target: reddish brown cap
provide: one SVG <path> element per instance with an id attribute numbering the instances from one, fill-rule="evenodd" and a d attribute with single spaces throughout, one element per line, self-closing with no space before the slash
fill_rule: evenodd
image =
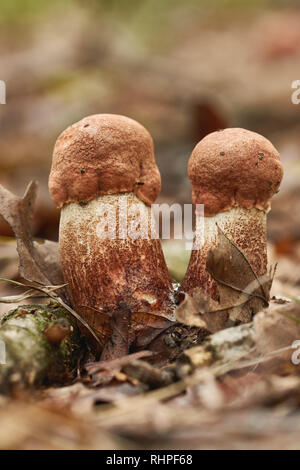
<path id="1" fill-rule="evenodd" d="M 160 191 L 161 185 L 160 174 L 155 162 L 153 141 L 147 130 L 137 122 L 124 116 L 105 114 L 100 114 L 87 117 L 69 127 L 59 136 L 54 149 L 53 159 L 49 182 L 50 193 L 56 205 L 60 207 L 69 202 L 88 201 L 100 195 L 120 193 L 134 191 L 138 197 L 148 205 L 154 202 Z"/>
<path id="2" fill-rule="evenodd" d="M 209 134 L 197 144 L 193 151 L 188 164 L 188 173 L 193 189 L 193 202 L 199 204 L 205 204 L 205 216 L 213 216 L 220 212 L 227 211 L 236 206 L 250 209 L 254 207 L 266 211 L 270 206 L 270 201 L 273 195 L 278 191 L 283 175 L 283 169 L 278 151 L 274 147 L 269 140 L 254 132 L 238 128 L 231 128 Z"/>

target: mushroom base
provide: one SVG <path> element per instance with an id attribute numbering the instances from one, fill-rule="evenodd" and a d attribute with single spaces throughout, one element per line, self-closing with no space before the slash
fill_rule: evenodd
<path id="1" fill-rule="evenodd" d="M 172 284 L 162 252 L 160 241 L 155 235 L 151 220 L 151 209 L 132 193 L 126 193 L 122 195 L 104 195 L 84 204 L 70 203 L 64 206 L 61 213 L 59 241 L 61 259 L 64 276 L 74 308 L 89 324 L 104 341 L 107 320 L 111 312 L 116 309 L 120 302 L 124 302 L 135 312 L 149 313 L 174 320 L 174 301 Z M 127 234 L 124 230 L 124 216 L 127 220 Z M 142 236 L 133 240 L 132 236 Z"/>
<path id="2" fill-rule="evenodd" d="M 227 212 L 220 213 L 212 217 L 204 217 L 198 216 L 196 223 L 198 227 L 203 226 L 204 232 L 204 242 L 200 248 L 192 250 L 191 256 L 187 272 L 180 288 L 185 292 L 191 293 L 195 287 L 200 287 L 208 293 L 213 298 L 217 299 L 217 291 L 215 282 L 206 270 L 206 260 L 208 252 L 218 244 L 218 225 L 224 233 L 246 256 L 254 271 L 258 277 L 264 275 L 267 270 L 267 254 L 266 245 L 267 241 L 266 228 L 266 212 L 255 208 L 247 209 L 236 207 Z"/>

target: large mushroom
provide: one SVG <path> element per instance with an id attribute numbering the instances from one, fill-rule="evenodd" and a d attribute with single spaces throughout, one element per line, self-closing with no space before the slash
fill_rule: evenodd
<path id="1" fill-rule="evenodd" d="M 213 279 L 206 270 L 206 261 L 208 252 L 218 244 L 218 226 L 227 237 L 244 253 L 256 275 L 260 277 L 267 272 L 266 215 L 270 208 L 271 198 L 279 189 L 283 173 L 283 169 L 278 151 L 274 147 L 269 140 L 254 132 L 238 128 L 230 128 L 209 134 L 197 144 L 191 155 L 188 165 L 188 175 L 192 185 L 193 204 L 204 204 L 204 216 L 196 212 L 196 223 L 200 228 L 203 223 L 204 233 L 204 243 L 199 245 L 199 239 L 192 252 L 188 269 L 181 286 L 183 291 L 191 293 L 194 288 L 201 287 L 210 295 L 214 297 L 216 293 L 216 286 Z"/>
<path id="2" fill-rule="evenodd" d="M 102 316 L 111 312 L 124 302 L 135 312 L 146 312 L 174 320 L 174 305 L 172 285 L 161 247 L 160 241 L 154 232 L 150 206 L 159 194 L 161 185 L 160 173 L 156 165 L 152 138 L 146 129 L 135 121 L 123 116 L 104 114 L 88 116 L 66 129 L 57 140 L 54 150 L 52 166 L 49 182 L 50 193 L 57 206 L 61 208 L 61 214 L 59 236 L 59 247 L 64 277 L 73 306 L 95 331 L 97 335 L 103 339 Z M 139 234 L 140 225 L 146 227 L 143 237 L 127 237 L 121 219 L 121 212 L 123 217 L 127 217 Z M 105 230 L 99 231 L 99 224 L 106 217 L 109 223 L 115 224 L 115 237 L 106 237 Z"/>

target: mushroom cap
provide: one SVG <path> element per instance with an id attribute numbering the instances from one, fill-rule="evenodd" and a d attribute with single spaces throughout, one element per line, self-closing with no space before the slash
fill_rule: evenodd
<path id="1" fill-rule="evenodd" d="M 134 120 L 123 116 L 107 114 L 99 114 L 87 117 L 67 128 L 58 138 L 55 145 L 49 183 L 50 194 L 58 207 L 70 202 L 89 201 L 100 195 L 121 193 L 133 191 L 142 201 L 149 205 L 154 202 L 160 191 L 161 185 L 160 174 L 155 161 L 153 141 L 151 136 L 145 128 Z"/>
<path id="2" fill-rule="evenodd" d="M 204 204 L 205 216 L 213 216 L 220 212 L 229 211 L 232 207 L 255 208 L 265 211 L 269 210 L 271 197 L 278 191 L 283 175 L 283 169 L 278 152 L 269 140 L 254 132 L 239 128 L 230 128 L 215 132 L 208 135 L 197 144 L 192 153 L 188 165 L 188 173 L 193 189 L 193 204 Z"/>

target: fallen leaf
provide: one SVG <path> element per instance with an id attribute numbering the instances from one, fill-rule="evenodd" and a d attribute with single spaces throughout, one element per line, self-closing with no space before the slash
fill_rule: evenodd
<path id="1" fill-rule="evenodd" d="M 228 318 L 228 314 L 226 310 L 220 308 L 220 304 L 211 298 L 200 288 L 193 289 L 192 295 L 186 294 L 184 299 L 176 309 L 176 317 L 178 321 L 186 325 L 188 325 L 206 329 L 213 333 L 222 329 L 225 328 Z"/>
<path id="2" fill-rule="evenodd" d="M 256 313 L 268 306 L 270 297 L 270 291 L 272 284 L 275 270 L 261 277 L 257 277 L 245 255 L 218 227 L 218 246 L 212 249 L 208 254 L 206 264 L 206 269 L 216 282 L 219 293 L 219 308 L 228 311 L 231 322 L 241 322 L 246 323 L 250 321 Z"/>
<path id="3" fill-rule="evenodd" d="M 219 297 L 218 301 L 213 300 L 205 291 L 200 288 L 194 289 L 191 295 L 185 294 L 184 300 L 180 303 L 176 310 L 176 317 L 178 321 L 186 325 L 190 325 L 206 329 L 213 333 L 223 329 L 233 323 L 239 322 L 246 323 L 252 320 L 254 314 L 268 306 L 270 298 L 270 290 L 273 282 L 274 272 L 258 278 L 252 268 L 244 253 L 230 240 L 226 236 L 218 226 L 218 246 L 209 251 L 206 263 L 206 269 L 215 281 L 217 285 Z"/>
<path id="4" fill-rule="evenodd" d="M 153 341 L 162 333 L 167 330 L 174 325 L 174 321 L 170 321 L 164 317 L 153 314 L 146 312 L 136 312 L 132 311 L 130 316 L 130 320 L 133 331 L 134 331 L 133 346 L 138 349 L 145 348 Z"/>
<path id="5" fill-rule="evenodd" d="M 37 183 L 32 181 L 28 186 L 22 199 L 18 197 L 0 185 L 0 214 L 11 227 L 17 240 L 17 249 L 19 256 L 19 271 L 21 276 L 28 281 L 46 285 L 53 284 L 63 284 L 63 277 L 60 266 L 57 244 L 53 242 L 36 243 L 33 239 L 31 228 L 33 210 L 37 192 Z"/>

